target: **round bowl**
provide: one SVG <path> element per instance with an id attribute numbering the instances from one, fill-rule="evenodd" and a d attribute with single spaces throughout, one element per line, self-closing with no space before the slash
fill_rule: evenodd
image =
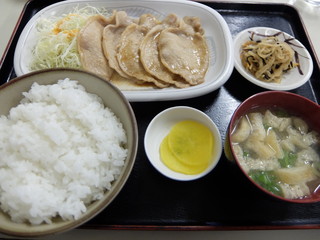
<path id="1" fill-rule="evenodd" d="M 194 180 L 202 177 L 206 175 L 214 169 L 218 162 L 220 158 L 222 152 L 222 148 L 221 137 L 218 129 L 214 122 L 204 113 L 196 109 L 190 107 L 182 106 L 175 107 L 169 108 L 161 112 L 155 116 L 148 126 L 145 134 L 144 143 L 145 150 L 148 158 L 150 162 L 159 172 L 165 176 L 174 180 L 187 181 Z M 179 173 L 172 170 L 167 167 L 161 160 L 159 151 L 161 142 L 170 131 L 173 126 L 177 123 L 185 120 L 193 120 L 203 124 L 208 127 L 211 131 L 214 137 L 215 144 L 212 158 L 212 162 L 207 169 L 202 172 L 198 174 L 191 175 Z"/>
<path id="2" fill-rule="evenodd" d="M 120 91 L 111 84 L 92 74 L 78 70 L 57 69 L 53 70 L 46 70 L 27 74 L 16 78 L 8 82 L 0 87 L 0 115 L 8 115 L 10 109 L 18 104 L 23 97 L 21 92 L 27 92 L 35 81 L 41 85 L 55 84 L 60 79 L 70 78 L 72 80 L 77 80 L 81 85 L 85 87 L 87 92 L 100 96 L 105 106 L 110 108 L 120 120 L 122 123 L 127 135 L 127 148 L 128 152 L 125 164 L 120 175 L 116 180 L 112 182 L 112 186 L 110 190 L 105 192 L 102 198 L 87 206 L 87 211 L 76 220 L 69 220 L 65 221 L 58 217 L 52 220 L 51 224 L 32 225 L 28 223 L 16 223 L 11 220 L 9 216 L 0 210 L 0 232 L 9 235 L 24 237 L 35 237 L 55 234 L 67 231 L 73 229 L 91 219 L 108 206 L 121 190 L 130 174 L 136 157 L 138 141 L 137 126 L 135 116 L 129 103 Z"/>
<path id="3" fill-rule="evenodd" d="M 272 193 L 268 191 L 255 182 L 248 174 L 241 165 L 240 161 L 237 157 L 231 141 L 232 132 L 241 117 L 242 116 L 255 109 L 260 108 L 266 109 L 272 107 L 278 107 L 284 109 L 289 112 L 304 119 L 309 125 L 310 129 L 320 133 L 320 124 L 319 120 L 320 116 L 320 108 L 318 104 L 302 96 L 293 93 L 281 91 L 268 91 L 256 94 L 250 97 L 241 103 L 235 111 L 230 121 L 226 137 L 225 148 L 225 154 L 230 161 L 235 161 L 246 177 L 258 188 L 271 196 L 284 201 L 298 203 L 307 203 L 320 201 L 320 192 L 319 188 L 308 197 L 295 199 L 289 199 Z"/>
<path id="4" fill-rule="evenodd" d="M 234 40 L 234 50 L 235 67 L 240 74 L 245 78 L 254 84 L 263 88 L 271 90 L 279 90 L 286 91 L 298 88 L 304 84 L 309 80 L 311 75 L 313 71 L 313 64 L 312 59 L 308 51 L 303 44 L 292 36 L 288 34 L 277 29 L 264 27 L 255 27 L 246 29 L 237 34 Z M 275 34 L 280 34 L 277 36 L 280 41 L 287 41 L 288 43 L 297 54 L 298 56 L 300 67 L 301 72 L 299 72 L 299 68 L 297 67 L 283 74 L 282 79 L 280 83 L 271 83 L 262 81 L 254 77 L 250 72 L 246 70 L 242 64 L 240 56 L 242 49 L 242 45 L 246 42 L 252 39 L 255 41 L 257 41 L 263 38 L 267 35 L 273 35 Z"/>

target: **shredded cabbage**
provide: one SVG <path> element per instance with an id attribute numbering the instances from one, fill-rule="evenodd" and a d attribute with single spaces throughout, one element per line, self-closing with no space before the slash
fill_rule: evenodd
<path id="1" fill-rule="evenodd" d="M 34 57 L 31 62 L 29 68 L 31 71 L 44 69 L 61 67 L 72 68 L 81 68 L 81 64 L 77 47 L 77 34 L 84 25 L 89 17 L 100 14 L 108 17 L 111 13 L 104 9 L 99 9 L 91 6 L 87 6 L 80 9 L 77 7 L 71 12 L 60 17 L 40 18 L 36 26 L 38 33 L 38 41 L 33 50 L 32 51 Z"/>

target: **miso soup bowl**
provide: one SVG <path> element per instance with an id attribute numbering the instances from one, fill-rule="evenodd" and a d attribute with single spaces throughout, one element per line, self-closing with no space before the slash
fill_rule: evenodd
<path id="1" fill-rule="evenodd" d="M 240 118 L 247 113 L 252 111 L 257 108 L 269 108 L 278 107 L 287 110 L 288 112 L 300 117 L 305 120 L 308 124 L 310 129 L 314 130 L 320 134 L 320 109 L 319 105 L 312 101 L 302 96 L 293 93 L 280 91 L 266 91 L 254 95 L 248 98 L 240 104 L 234 113 L 231 119 L 228 127 L 228 131 L 226 136 L 225 147 L 224 151 L 226 156 L 230 161 L 234 161 L 236 164 L 250 181 L 258 188 L 262 191 L 273 197 L 277 198 L 284 201 L 298 203 L 309 203 L 316 202 L 320 201 L 320 190 L 319 190 L 307 197 L 300 199 L 288 199 L 274 194 L 270 192 L 263 188 L 251 179 L 247 173 L 245 172 L 236 156 L 234 149 L 232 147 L 231 136 L 232 132 Z"/>

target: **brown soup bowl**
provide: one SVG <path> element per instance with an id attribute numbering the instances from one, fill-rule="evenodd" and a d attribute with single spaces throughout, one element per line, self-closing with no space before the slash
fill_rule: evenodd
<path id="1" fill-rule="evenodd" d="M 230 121 L 227 132 L 225 144 L 225 154 L 229 160 L 234 161 L 249 180 L 258 188 L 271 196 L 284 201 L 296 203 L 311 203 L 320 201 L 320 187 L 316 188 L 311 194 L 305 197 L 291 199 L 280 196 L 269 191 L 257 183 L 249 176 L 248 171 L 245 171 L 238 158 L 232 142 L 232 134 L 241 117 L 248 113 L 258 109 L 280 108 L 293 115 L 302 118 L 308 125 L 310 130 L 314 130 L 315 132 L 320 133 L 320 108 L 318 104 L 302 96 L 293 93 L 281 91 L 266 91 L 254 95 L 242 102 L 235 111 Z"/>

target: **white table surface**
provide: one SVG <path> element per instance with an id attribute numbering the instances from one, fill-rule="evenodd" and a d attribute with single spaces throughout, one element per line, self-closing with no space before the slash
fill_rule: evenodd
<path id="1" fill-rule="evenodd" d="M 279 239 L 284 240 L 320 240 L 320 229 L 290 230 L 252 230 L 230 231 L 152 231 L 118 230 L 92 230 L 77 229 L 54 236 L 48 237 L 40 239 L 47 239 L 51 240 L 58 239 L 78 239 L 76 240 L 89 239 L 93 240 L 100 239 L 137 239 L 141 240 L 146 239 L 158 240 L 162 239 L 171 240 L 181 239 L 188 240 L 199 239 L 203 240 L 212 239 L 217 240 L 234 239 L 241 240 L 245 239 L 249 240 L 253 239 L 266 240 L 272 239 L 275 240 Z M 264 2 L 269 2 L 284 3 L 292 5 L 297 8 L 301 16 L 303 22 L 310 37 L 314 50 L 317 55 L 318 59 L 320 59 L 320 35 L 319 31 L 320 19 L 320 7 L 315 7 L 308 4 L 301 0 L 270 0 Z M 0 0 L 0 56 L 3 56 L 4 52 L 9 41 L 13 30 L 24 6 L 27 0 Z M 256 1 L 231 0 L 235 2 L 257 2 L 261 3 L 263 1 L 255 0 Z M 10 239 L 10 237 L 0 234 L 0 238 L 6 238 Z M 221 2 L 226 0 L 218 0 Z"/>

